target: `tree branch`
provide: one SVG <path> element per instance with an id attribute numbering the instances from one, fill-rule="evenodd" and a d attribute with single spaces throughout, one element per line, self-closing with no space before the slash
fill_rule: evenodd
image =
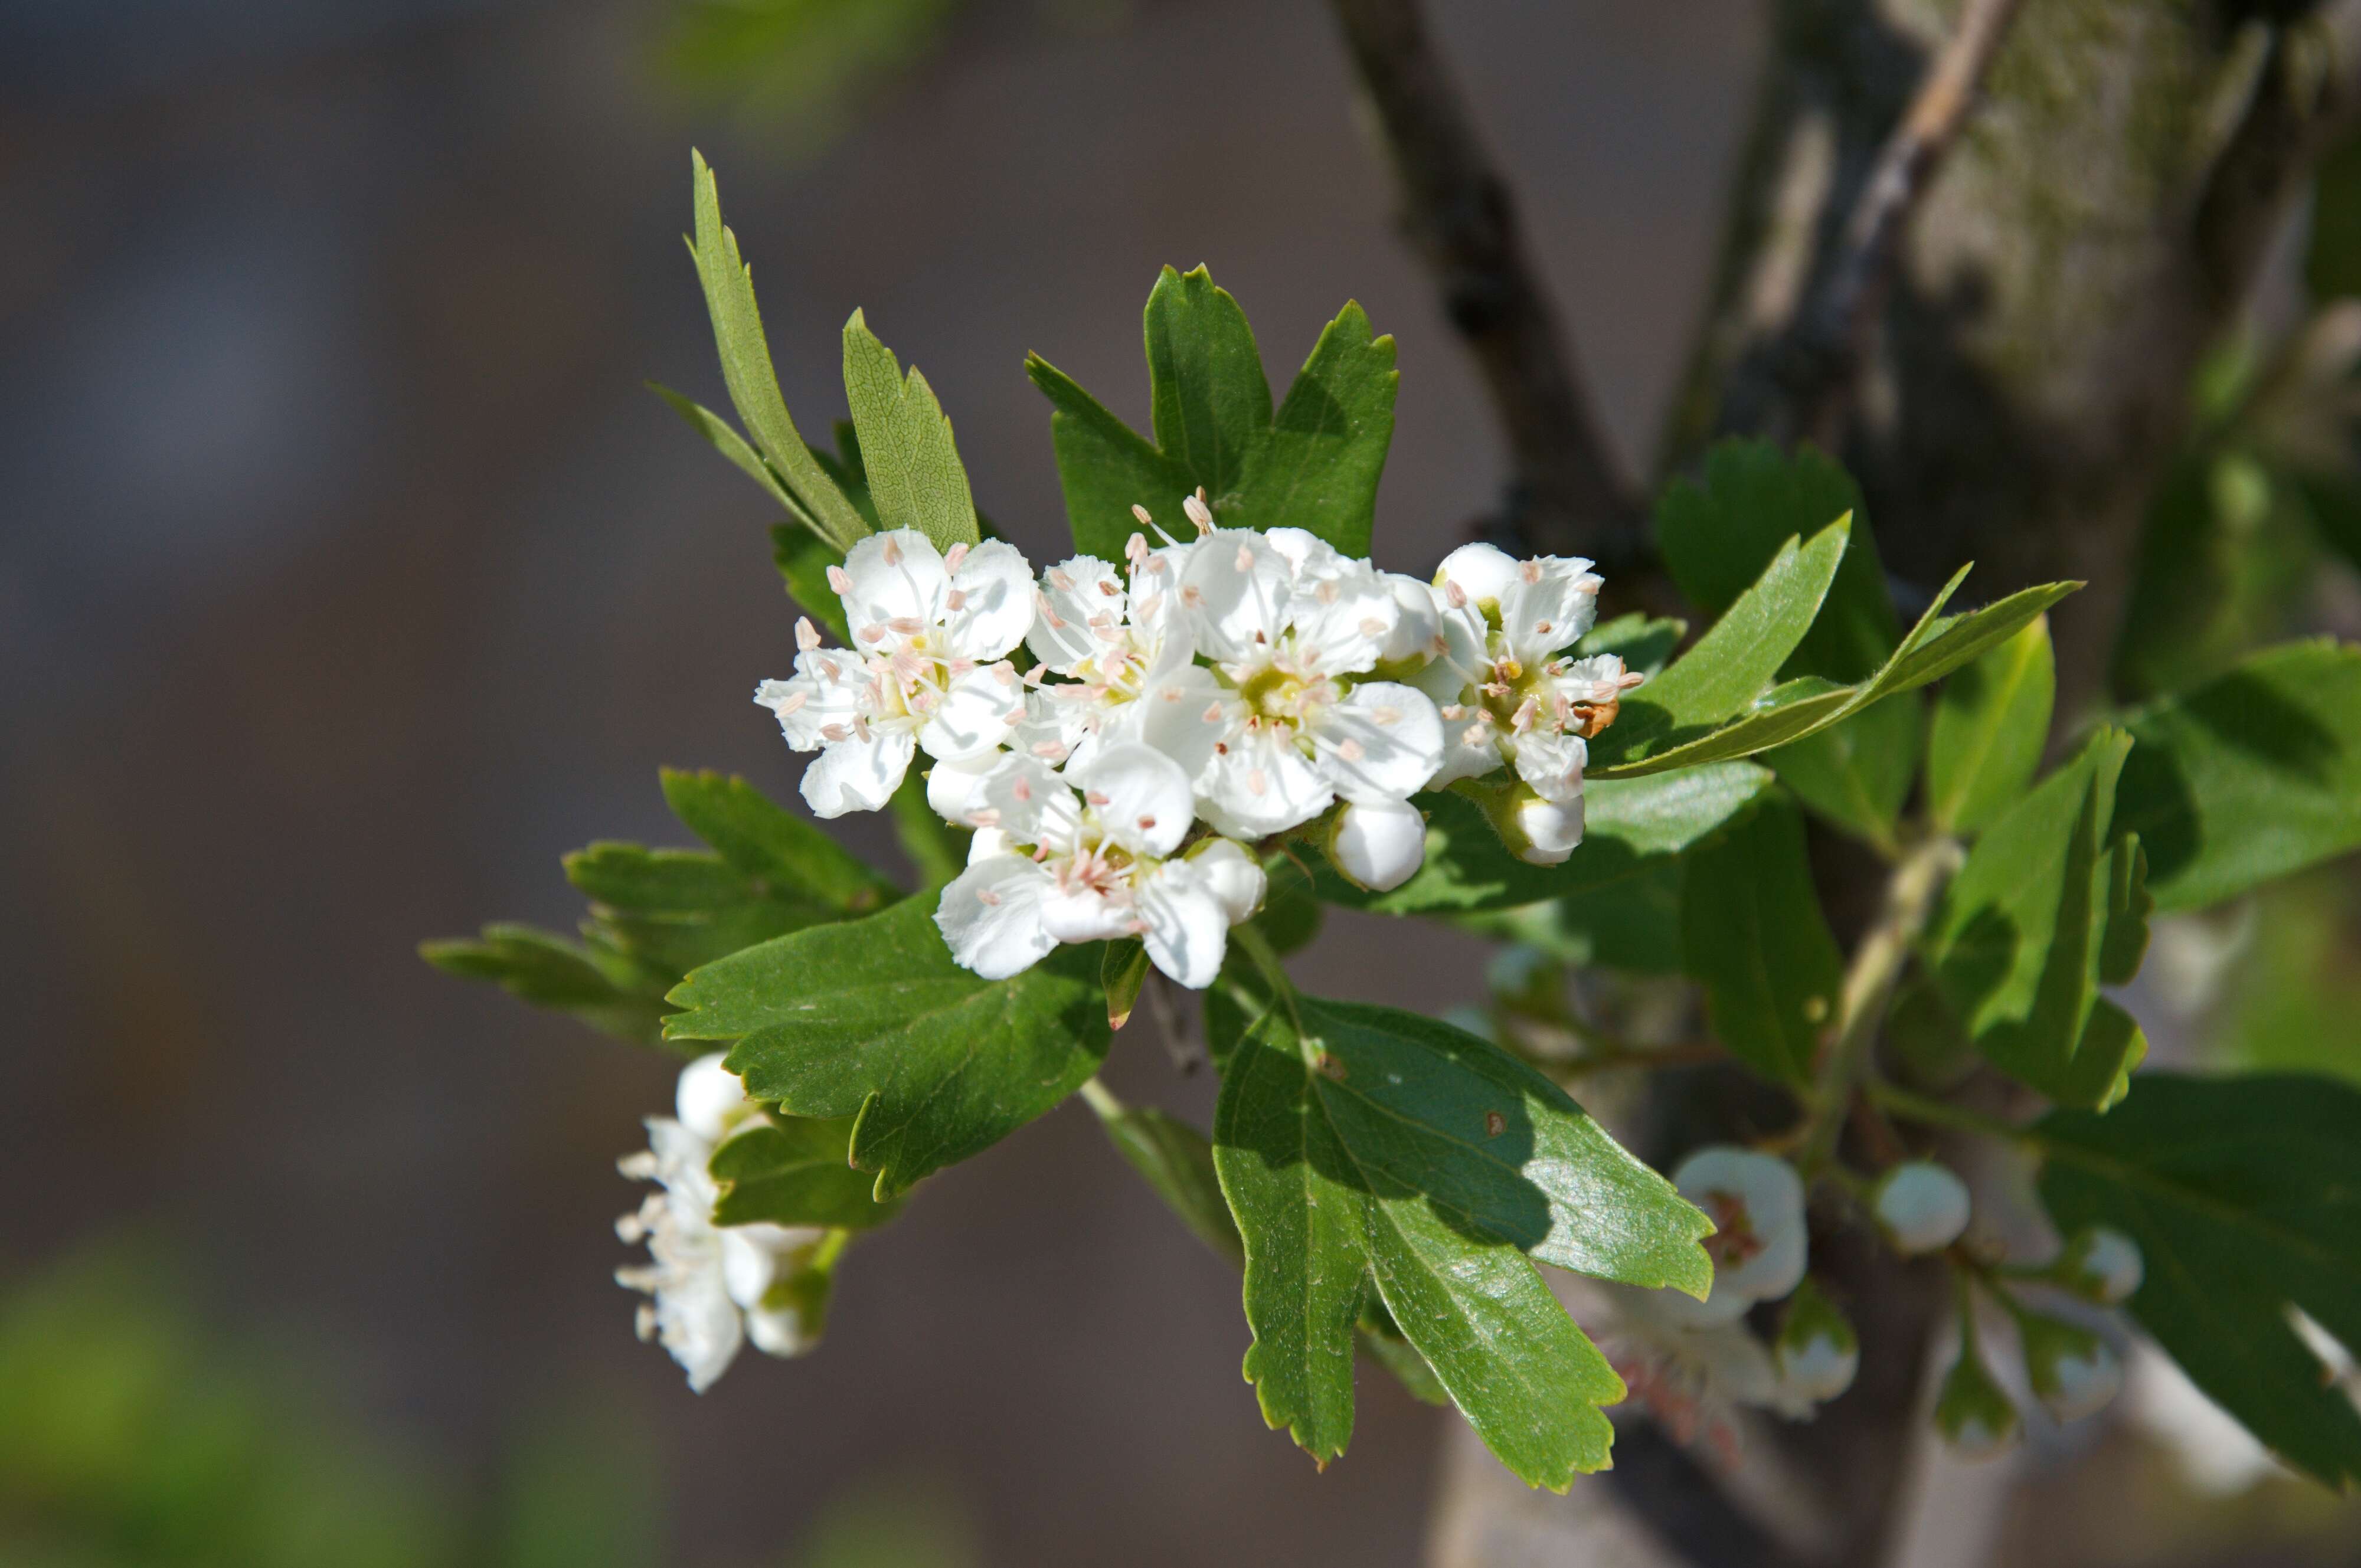
<path id="1" fill-rule="evenodd" d="M 1789 386 L 1790 438 L 1806 438 L 1832 450 L 1838 445 L 1869 342 L 1883 312 L 1908 222 L 1979 97 L 1982 82 L 2022 0 L 1968 0 L 1957 29 L 1930 68 L 1901 120 L 1883 147 L 1849 216 L 1839 251 L 1815 294 L 1804 304 L 1781 350 L 1781 377 Z"/>
<path id="2" fill-rule="evenodd" d="M 1589 555 L 1611 568 L 1644 549 L 1643 510 L 1602 431 L 1549 299 L 1527 253 L 1510 189 L 1488 158 L 1434 46 L 1417 0 L 1331 0 L 1354 64 L 1374 109 L 1400 189 L 1404 226 L 1436 279 L 1445 316 L 1467 343 L 1508 441 L 1514 473 L 1502 515 L 1488 528 L 1523 546 Z"/>

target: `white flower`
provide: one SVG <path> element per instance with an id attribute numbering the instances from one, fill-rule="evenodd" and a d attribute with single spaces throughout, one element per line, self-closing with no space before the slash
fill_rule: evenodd
<path id="1" fill-rule="evenodd" d="M 829 576 L 844 606 L 854 645 L 851 651 L 823 649 L 809 620 L 798 621 L 795 677 L 761 683 L 754 700 L 774 711 L 790 747 L 822 753 L 803 776 L 802 792 L 818 817 L 881 807 L 899 784 L 917 747 L 943 762 L 976 757 L 997 750 L 1022 716 L 1021 687 L 1006 656 L 1025 636 L 1034 614 L 1031 570 L 1019 553 L 1003 542 L 954 546 L 947 556 L 917 531 L 898 530 L 864 537 Z"/>
<path id="2" fill-rule="evenodd" d="M 1787 1161 L 1730 1146 L 1709 1146 L 1690 1155 L 1672 1174 L 1675 1188 L 1716 1223 L 1717 1233 L 1703 1243 L 1717 1269 L 1710 1294 L 1703 1303 L 1668 1292 L 1659 1306 L 1672 1318 L 1702 1327 L 1735 1322 L 1754 1302 L 1779 1299 L 1793 1292 L 1805 1276 L 1808 1246 L 1802 1180 Z"/>
<path id="3" fill-rule="evenodd" d="M 1841 1395 L 1851 1386 L 1860 1365 L 1858 1346 L 1841 1343 L 1833 1336 L 1821 1334 L 1794 1345 L 1783 1341 L 1776 1349 L 1783 1386 L 1800 1399 L 1812 1404 L 1824 1403 Z"/>
<path id="4" fill-rule="evenodd" d="M 1944 1166 L 1924 1161 L 1900 1164 L 1885 1176 L 1873 1193 L 1872 1207 L 1877 1221 L 1897 1250 L 1908 1256 L 1946 1248 L 1964 1232 L 1971 1216 L 1971 1199 L 1965 1185 Z"/>
<path id="5" fill-rule="evenodd" d="M 1151 550 L 1144 534 L 1135 532 L 1128 542 L 1129 584 L 1108 562 L 1079 554 L 1045 571 L 1036 598 L 1037 616 L 1026 640 L 1044 673 L 1065 678 L 1050 684 L 1038 673 L 1029 682 L 1038 687 L 1023 750 L 1056 764 L 1085 765 L 1097 747 L 1140 740 L 1147 692 L 1191 666 L 1193 650 L 1186 620 L 1180 612 L 1177 582 L 1183 547 Z"/>
<path id="6" fill-rule="evenodd" d="M 1216 531 L 1193 543 L 1180 573 L 1180 599 L 1198 652 L 1213 661 L 1213 670 L 1191 667 L 1159 685 L 1150 700 L 1145 736 L 1180 762 L 1192 779 L 1200 815 L 1224 835 L 1253 840 L 1320 816 L 1338 796 L 1356 804 L 1400 802 L 1426 785 L 1442 758 L 1442 727 L 1431 700 L 1410 685 L 1367 678 L 1400 626 L 1401 607 L 1374 570 L 1300 530 Z"/>
<path id="7" fill-rule="evenodd" d="M 1582 840 L 1585 826 L 1585 805 L 1579 790 L 1571 801 L 1562 802 L 1543 798 L 1527 784 L 1520 784 L 1511 797 L 1511 819 L 1514 830 L 1509 837 L 1518 857 L 1532 864 L 1549 865 L 1563 863 Z"/>
<path id="8" fill-rule="evenodd" d="M 1210 844 L 1190 858 L 1174 858 L 1191 824 L 1190 784 L 1177 762 L 1143 744 L 1124 743 L 1101 747 L 1088 766 L 1061 778 L 1038 758 L 1010 756 L 982 785 L 969 817 L 981 828 L 967 871 L 945 888 L 936 919 L 957 962 L 989 979 L 1006 978 L 1029 967 L 1058 945 L 1137 935 L 1159 968 L 1183 985 L 1202 989 L 1218 974 L 1230 926 L 1250 916 L 1263 895 L 1263 872 L 1236 845 Z"/>
<path id="9" fill-rule="evenodd" d="M 1438 705 L 1445 734 L 1445 754 L 1434 785 L 1490 773 L 1506 762 L 1540 800 L 1566 807 L 1581 798 L 1587 740 L 1614 721 L 1621 695 L 1645 678 L 1628 672 L 1615 654 L 1572 660 L 1560 655 L 1591 629 L 1600 581 L 1584 559 L 1547 556 L 1519 562 L 1491 545 L 1471 544 L 1452 552 L 1437 573 L 1442 651 L 1414 680 Z M 1537 844 L 1560 840 L 1568 850 L 1580 835 L 1579 816 L 1559 821 L 1532 834 Z"/>
<path id="10" fill-rule="evenodd" d="M 1680 1311 L 1678 1304 L 1689 1300 L 1675 1292 L 1611 1285 L 1602 1287 L 1613 1316 L 1599 1338 L 1600 1349 L 1627 1387 L 1629 1400 L 1648 1411 L 1677 1442 L 1688 1443 L 1702 1436 L 1730 1456 L 1737 1444 L 1735 1416 L 1741 1407 L 1769 1409 L 1792 1417 L 1808 1413 L 1809 1405 L 1786 1388 L 1770 1349 L 1741 1322 L 1700 1323 Z"/>
<path id="11" fill-rule="evenodd" d="M 748 1338 L 768 1354 L 791 1355 L 809 1347 L 814 1331 L 795 1305 L 774 1299 L 774 1286 L 791 1277 L 826 1239 L 823 1229 L 762 1223 L 717 1227 L 712 1217 L 718 1192 L 707 1168 L 717 1141 L 763 1117 L 718 1053 L 698 1059 L 684 1070 L 675 1094 L 680 1119 L 647 1118 L 651 1147 L 618 1161 L 625 1177 L 659 1182 L 662 1190 L 616 1223 L 625 1243 L 647 1242 L 651 1265 L 617 1270 L 617 1282 L 653 1297 L 637 1317 L 641 1339 L 657 1339 L 686 1370 L 692 1388 L 701 1393 L 725 1371 Z"/>
<path id="12" fill-rule="evenodd" d="M 1337 813 L 1326 849 L 1333 863 L 1357 885 L 1374 892 L 1387 892 L 1408 881 L 1422 863 L 1426 829 L 1424 816 L 1406 802 L 1346 803 Z"/>
<path id="13" fill-rule="evenodd" d="M 2137 1292 L 2144 1279 L 2144 1259 L 2136 1244 L 2122 1232 L 2107 1227 L 2092 1227 L 2069 1241 L 2060 1257 L 2058 1271 L 2060 1281 L 2078 1293 L 2103 1305 L 2118 1305 Z"/>

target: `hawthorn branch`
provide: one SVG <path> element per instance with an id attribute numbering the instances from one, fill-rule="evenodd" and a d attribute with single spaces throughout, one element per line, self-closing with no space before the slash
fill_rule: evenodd
<path id="1" fill-rule="evenodd" d="M 1520 546 L 1591 556 L 1610 567 L 1644 549 L 1643 510 L 1598 421 L 1596 407 L 1578 374 L 1572 350 L 1526 248 L 1510 189 L 1490 159 L 1437 50 L 1417 0 L 1331 0 L 1355 68 L 1371 103 L 1400 190 L 1404 227 L 1436 280 L 1445 317 L 1467 344 L 1509 444 L 1514 474 L 1502 514 L 1487 527 Z"/>
<path id="2" fill-rule="evenodd" d="M 1908 223 L 1979 98 L 1982 86 L 2022 0 L 1967 0 L 1957 30 L 1936 59 L 1896 127 L 1886 139 L 1848 218 L 1839 253 L 1796 318 L 1780 355 L 1789 391 L 1790 433 L 1835 450 L 1868 347 L 1888 296 Z"/>

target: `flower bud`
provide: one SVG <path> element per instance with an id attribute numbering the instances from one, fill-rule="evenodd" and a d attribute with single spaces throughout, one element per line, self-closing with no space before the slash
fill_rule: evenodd
<path id="1" fill-rule="evenodd" d="M 1584 835 L 1584 800 L 1578 793 L 1571 802 L 1556 803 L 1535 796 L 1521 799 L 1515 806 L 1516 826 L 1526 846 L 1517 850 L 1519 858 L 1533 864 L 1547 865 L 1562 863 L 1581 842 Z"/>
<path id="2" fill-rule="evenodd" d="M 970 826 L 969 812 L 985 804 L 982 795 L 983 783 L 1003 759 L 1003 753 L 995 751 L 972 760 L 937 762 L 925 776 L 928 806 L 945 821 L 957 826 Z"/>
<path id="3" fill-rule="evenodd" d="M 1433 658 L 1440 630 L 1440 618 L 1434 592 L 1428 585 L 1400 574 L 1380 574 L 1400 613 L 1379 654 L 1379 664 L 1401 670 L 1414 670 Z"/>
<path id="4" fill-rule="evenodd" d="M 1858 1339 L 1850 1323 L 1808 1277 L 1790 1299 L 1774 1349 L 1782 1380 L 1790 1393 L 1813 1403 L 1822 1403 L 1840 1396 L 1852 1383 L 1859 1365 Z"/>
<path id="5" fill-rule="evenodd" d="M 1229 923 L 1234 926 L 1253 916 L 1262 906 L 1268 892 L 1268 877 L 1261 865 L 1236 842 L 1223 837 L 1203 840 L 1188 853 L 1187 863 L 1202 874 Z"/>
<path id="6" fill-rule="evenodd" d="M 1370 892 L 1384 892 L 1399 886 L 1417 872 L 1423 861 L 1426 828 L 1424 818 L 1417 809 L 1402 800 L 1345 804 L 1338 808 L 1325 845 L 1330 861 L 1350 882 Z"/>
<path id="7" fill-rule="evenodd" d="M 2144 1259 L 2136 1243 L 2125 1234 L 2108 1227 L 2092 1227 L 2069 1239 L 2054 1268 L 2054 1277 L 2060 1285 L 2092 1300 L 2109 1306 L 2122 1304 L 2138 1290 L 2144 1279 Z"/>
<path id="8" fill-rule="evenodd" d="M 1693 1327 L 1734 1322 L 1753 1302 L 1780 1299 L 1795 1290 L 1804 1276 L 1808 1246 L 1802 1181 L 1787 1160 L 1730 1146 L 1709 1146 L 1691 1153 L 1673 1172 L 1674 1186 L 1714 1222 L 1718 1232 L 1703 1243 L 1716 1267 L 1710 1294 L 1703 1304 L 1667 1294 L 1665 1307 Z"/>
<path id="9" fill-rule="evenodd" d="M 1980 1460 L 1995 1456 L 2013 1444 L 2019 1434 L 2020 1423 L 2016 1408 L 1971 1349 L 1964 1351 L 1945 1378 L 1935 1409 L 1935 1423 L 1945 1439 L 1962 1459 Z"/>
<path id="10" fill-rule="evenodd" d="M 731 1129 L 761 1108 L 748 1098 L 742 1080 L 724 1067 L 726 1053 L 715 1052 L 696 1059 L 681 1071 L 676 1089 L 675 1106 L 678 1122 L 707 1143 L 718 1143 Z"/>
<path id="11" fill-rule="evenodd" d="M 1939 1250 L 1954 1242 L 1964 1232 L 1971 1215 L 1971 1199 L 1966 1188 L 1947 1168 L 1931 1162 L 1909 1162 L 1894 1168 L 1879 1184 L 1872 1197 L 1872 1209 L 1878 1222 L 1896 1249 L 1907 1255 Z"/>
<path id="12" fill-rule="evenodd" d="M 2060 1320 L 2026 1312 L 2018 1321 L 2029 1382 L 2047 1409 L 2061 1423 L 2083 1419 L 2104 1408 L 2122 1389 L 2124 1376 L 2121 1361 L 2110 1345 L 2092 1331 Z"/>
<path id="13" fill-rule="evenodd" d="M 1455 548 L 1441 562 L 1433 580 L 1437 588 L 1448 592 L 1455 587 L 1467 604 L 1481 608 L 1487 600 L 1491 601 L 1497 617 L 1499 598 L 1517 576 L 1518 561 L 1495 546 L 1485 543 L 1472 543 Z"/>

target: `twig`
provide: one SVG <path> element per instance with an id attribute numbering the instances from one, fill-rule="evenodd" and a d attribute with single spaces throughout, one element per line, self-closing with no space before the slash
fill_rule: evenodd
<path id="1" fill-rule="evenodd" d="M 1980 94 L 1982 82 L 2022 0 L 1966 0 L 1958 29 L 1938 55 L 1895 129 L 1884 143 L 1849 216 L 1839 254 L 1799 313 L 1782 354 L 1794 416 L 1793 433 L 1833 449 L 1839 437 L 1867 346 L 1891 288 L 1903 234 Z"/>
<path id="2" fill-rule="evenodd" d="M 1435 276 L 1446 317 L 1467 342 L 1507 437 L 1515 473 L 1499 530 L 1530 547 L 1587 554 L 1611 566 L 1643 547 L 1642 510 L 1600 427 L 1547 295 L 1527 253 L 1510 187 L 1493 166 L 1433 44 L 1417 0 L 1331 0 L 1356 69 L 1371 102 L 1400 189 L 1405 226 Z"/>
<path id="3" fill-rule="evenodd" d="M 1800 1164 L 1808 1174 L 1827 1165 L 1833 1156 L 1857 1087 L 1866 1072 L 1870 1050 L 1911 952 L 1933 909 L 1937 895 L 1961 860 L 1958 843 L 1940 836 L 1927 839 L 1908 851 L 1889 878 L 1883 913 L 1861 939 L 1844 981 L 1838 1033 L 1823 1061 L 1813 1092 L 1811 1112 L 1798 1142 Z"/>

